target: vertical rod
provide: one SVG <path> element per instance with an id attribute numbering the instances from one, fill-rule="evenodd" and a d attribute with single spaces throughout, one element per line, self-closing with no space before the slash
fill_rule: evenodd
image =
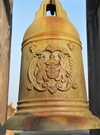
<path id="1" fill-rule="evenodd" d="M 50 4 L 54 5 L 55 4 L 55 0 L 50 0 Z"/>

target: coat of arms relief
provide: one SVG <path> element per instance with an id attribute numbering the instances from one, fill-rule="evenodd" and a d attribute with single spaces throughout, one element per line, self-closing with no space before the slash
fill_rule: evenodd
<path id="1" fill-rule="evenodd" d="M 42 51 L 38 50 L 33 57 L 30 63 L 28 73 L 30 83 L 31 83 L 29 87 L 28 85 L 28 89 L 31 90 L 34 88 L 38 91 L 42 92 L 47 90 L 52 94 L 56 93 L 58 90 L 61 91 L 66 91 L 70 89 L 70 88 L 74 88 L 74 90 L 77 86 L 77 84 L 75 82 L 75 73 L 76 75 L 74 63 L 67 49 L 62 49 L 62 50 L 57 46 L 53 44 L 50 44 L 43 50 Z"/>

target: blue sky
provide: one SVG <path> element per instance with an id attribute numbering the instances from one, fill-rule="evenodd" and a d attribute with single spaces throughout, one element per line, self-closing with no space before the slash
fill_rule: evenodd
<path id="1" fill-rule="evenodd" d="M 13 7 L 13 23 L 12 32 L 11 51 L 10 70 L 9 90 L 9 94 L 8 103 L 12 102 L 15 106 L 17 104 L 18 98 L 19 85 L 20 73 L 21 55 L 21 45 L 23 38 L 25 32 L 29 25 L 33 22 L 35 15 L 36 11 L 39 9 L 40 5 L 43 0 L 36 0 L 38 1 L 32 0 L 14 0 Z M 87 87 L 87 50 L 86 31 L 86 0 L 59 0 L 61 3 L 63 8 L 67 13 L 69 19 L 76 28 L 77 29 L 81 39 L 83 48 L 82 52 L 83 56 L 84 69 L 85 71 L 86 85 Z"/>

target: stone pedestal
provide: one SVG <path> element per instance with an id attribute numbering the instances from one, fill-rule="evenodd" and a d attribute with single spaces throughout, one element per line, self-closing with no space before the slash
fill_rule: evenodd
<path id="1" fill-rule="evenodd" d="M 25 131 L 20 134 L 21 135 L 90 135 L 89 132 L 90 131 L 83 131 L 79 130 L 81 131 L 60 131 L 50 132 L 44 131 L 46 132 L 40 131 Z"/>

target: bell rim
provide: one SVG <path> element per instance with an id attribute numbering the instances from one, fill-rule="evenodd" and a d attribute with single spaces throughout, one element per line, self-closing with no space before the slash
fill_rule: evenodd
<path id="1" fill-rule="evenodd" d="M 76 115 L 70 115 L 66 114 L 65 116 L 61 115 L 57 116 L 36 116 L 30 113 L 15 114 L 12 118 L 9 119 L 4 123 L 3 128 L 9 130 L 15 130 L 32 131 L 61 131 L 78 130 L 84 130 L 95 129 L 99 129 L 100 127 L 100 120 L 89 111 L 87 112 L 89 113 L 88 115 L 84 114 L 83 116 L 81 115 L 82 116 Z"/>

